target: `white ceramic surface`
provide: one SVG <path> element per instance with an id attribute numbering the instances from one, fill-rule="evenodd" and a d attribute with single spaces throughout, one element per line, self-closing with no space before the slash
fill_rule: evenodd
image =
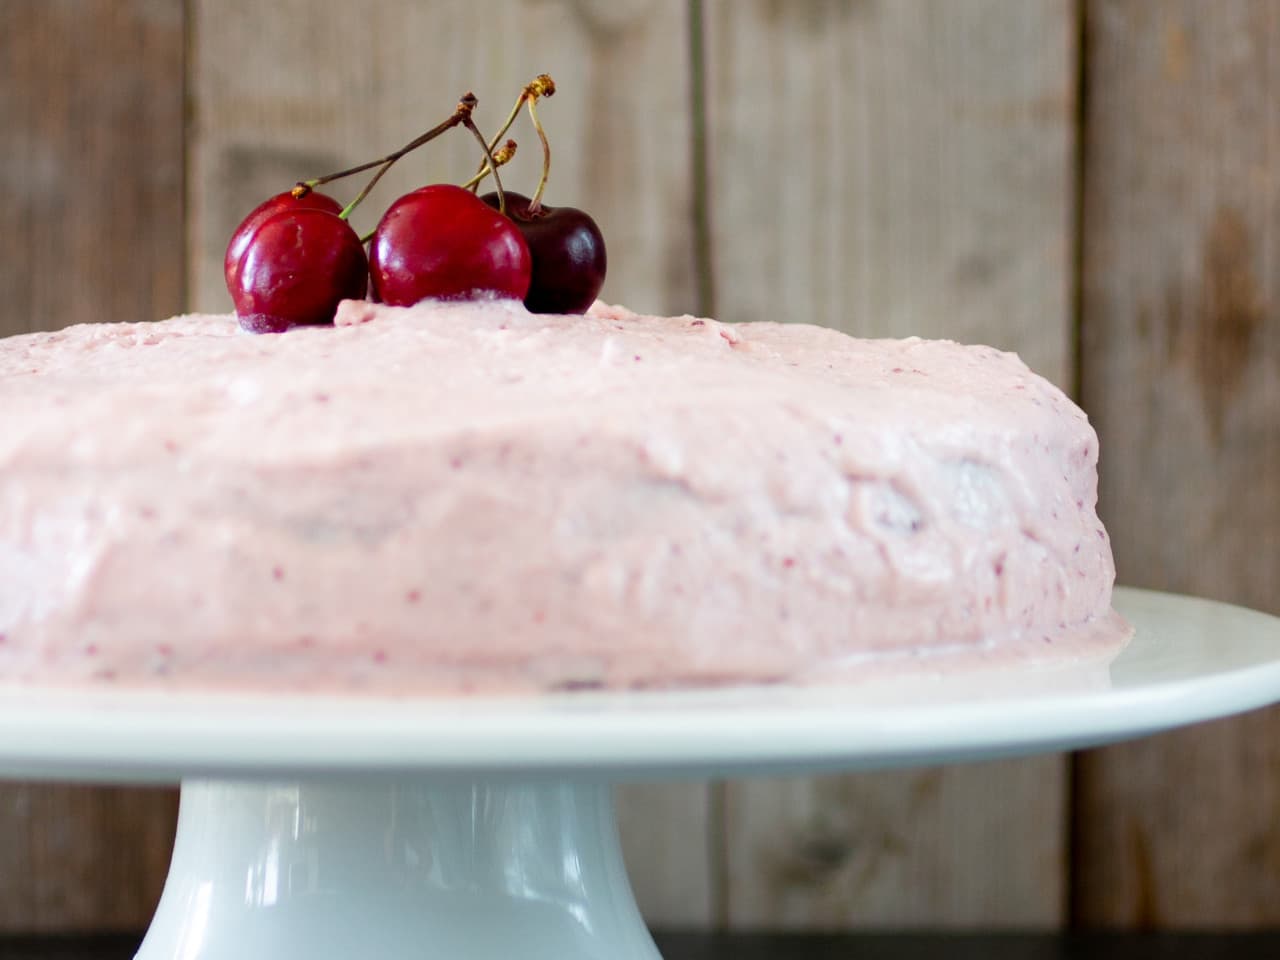
<path id="1" fill-rule="evenodd" d="M 137 958 L 146 960 L 398 960 L 417 957 L 454 960 L 660 960 L 633 900 L 623 865 L 607 786 L 553 783 L 502 784 L 479 782 L 355 780 L 343 783 L 185 782 L 173 861 L 160 905 Z"/>
<path id="2" fill-rule="evenodd" d="M 1133 641 L 1112 664 L 1050 669 L 1014 669 L 950 676 L 921 675 L 857 687 L 806 688 L 766 687 L 706 692 L 579 693 L 527 698 L 450 700 L 317 699 L 10 690 L 0 693 L 0 776 L 116 781 L 176 781 L 189 776 L 239 777 L 428 772 L 544 774 L 608 780 L 759 773 L 822 768 L 870 768 L 1055 750 L 1101 743 L 1252 709 L 1280 700 L 1280 619 L 1225 604 L 1122 588 L 1115 603 L 1137 628 Z"/>

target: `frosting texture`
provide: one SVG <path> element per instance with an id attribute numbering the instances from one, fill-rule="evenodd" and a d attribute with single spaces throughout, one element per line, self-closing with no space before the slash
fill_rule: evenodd
<path id="1" fill-rule="evenodd" d="M 424 304 L 408 309 L 344 302 L 334 328 L 302 328 L 271 337 L 242 334 L 232 316 L 191 315 L 154 323 L 94 325 L 0 340 L 0 679 L 24 682 L 99 683 L 335 692 L 412 693 L 826 680 L 875 664 L 968 652 L 990 660 L 1117 648 L 1126 634 L 1109 610 L 1114 571 L 1109 541 L 1095 511 L 1098 441 L 1081 409 L 1010 353 L 942 341 L 862 340 L 805 324 L 722 325 L 710 319 L 646 317 L 598 303 L 587 317 L 533 316 L 516 303 Z"/>

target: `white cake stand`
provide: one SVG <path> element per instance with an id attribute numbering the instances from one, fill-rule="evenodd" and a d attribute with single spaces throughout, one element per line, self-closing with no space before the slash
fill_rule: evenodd
<path id="1" fill-rule="evenodd" d="M 466 960 L 654 960 L 659 957 L 634 904 L 617 841 L 609 784 L 622 779 L 718 776 L 928 764 L 1092 746 L 1280 702 L 1280 619 L 1222 604 L 1135 590 L 1119 590 L 1116 603 L 1138 632 L 1114 664 L 1077 670 L 1020 668 L 953 678 L 925 675 L 853 688 L 775 688 L 699 693 L 571 694 L 553 697 L 435 702 L 139 695 L 93 696 L 37 691 L 6 694 L 0 701 L 0 775 L 29 778 L 183 783 L 175 856 L 158 911 L 138 956 L 144 960 L 398 960 L 409 957 Z"/>

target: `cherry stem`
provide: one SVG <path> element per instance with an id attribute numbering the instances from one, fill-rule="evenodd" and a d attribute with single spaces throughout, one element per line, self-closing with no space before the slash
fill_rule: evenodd
<path id="1" fill-rule="evenodd" d="M 502 136 L 506 134 L 514 122 L 524 104 L 527 88 L 526 91 L 522 91 L 514 107 L 501 128 L 494 135 L 488 144 L 489 149 L 493 150 L 497 145 Z M 483 163 L 477 173 L 478 175 L 484 172 L 484 166 Z"/>
<path id="2" fill-rule="evenodd" d="M 554 81 L 548 74 L 541 74 L 523 88 L 514 105 L 501 128 L 497 131 L 489 142 L 490 151 L 496 147 L 497 143 L 508 131 L 518 117 L 521 110 L 526 102 L 531 103 L 541 97 L 554 95 L 556 89 Z"/>
<path id="3" fill-rule="evenodd" d="M 462 120 L 463 125 L 473 133 L 485 155 L 488 167 L 493 177 L 495 188 L 498 195 L 498 212 L 504 215 L 506 211 L 505 193 L 498 170 L 499 165 L 496 160 L 492 150 L 472 118 L 470 109 L 468 110 Z M 474 97 L 472 99 L 474 106 Z"/>
<path id="4" fill-rule="evenodd" d="M 354 198 L 343 209 L 338 215 L 340 219 L 346 220 L 354 210 L 363 200 L 394 163 L 394 159 L 383 162 L 375 174 L 364 186 Z"/>
<path id="5" fill-rule="evenodd" d="M 517 148 L 517 142 L 509 138 L 501 149 L 493 154 L 494 159 L 499 166 L 507 164 L 515 155 Z M 465 183 L 461 184 L 462 189 L 474 189 L 490 174 L 491 169 L 486 162 L 482 170 Z"/>
<path id="6" fill-rule="evenodd" d="M 551 155 L 549 141 L 537 115 L 536 108 L 536 98 L 530 98 L 528 102 L 528 113 L 540 140 L 543 150 L 543 165 L 541 177 L 536 190 L 529 204 L 529 213 L 533 215 L 539 213 L 541 200 L 549 178 L 551 163 Z"/>
<path id="7" fill-rule="evenodd" d="M 473 94 L 467 93 L 460 101 L 450 117 L 397 150 L 381 158 L 311 180 L 299 181 L 291 191 L 295 198 L 304 197 L 316 187 L 376 167 L 380 168 L 350 204 L 338 215 L 344 220 L 367 195 L 392 165 L 405 155 L 431 141 L 454 127 L 468 122 L 477 102 Z"/>

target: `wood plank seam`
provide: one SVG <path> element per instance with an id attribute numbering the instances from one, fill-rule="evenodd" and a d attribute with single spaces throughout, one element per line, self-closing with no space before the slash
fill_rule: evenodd
<path id="1" fill-rule="evenodd" d="M 714 258 L 714 235 L 711 222 L 710 169 L 706 61 L 705 9 L 702 0 L 686 0 L 686 21 L 689 69 L 690 175 L 694 268 L 696 298 L 694 309 L 699 316 L 716 317 Z M 730 915 L 729 885 L 731 881 L 728 849 L 727 818 L 728 787 L 723 781 L 708 783 L 706 794 L 707 812 L 707 835 L 705 855 L 708 861 L 707 875 L 710 883 L 710 927 L 716 931 L 728 930 Z"/>
<path id="2" fill-rule="evenodd" d="M 710 167 L 706 70 L 705 9 L 702 0 L 688 0 L 687 15 L 690 72 L 691 172 L 694 248 L 697 299 L 695 309 L 699 316 L 716 317 L 716 280 L 713 267 L 713 236 L 709 181 L 711 173 Z"/>
<path id="3" fill-rule="evenodd" d="M 1089 0 L 1075 0 L 1072 12 L 1075 36 L 1075 81 L 1076 99 L 1074 115 L 1075 147 L 1073 159 L 1072 236 L 1070 321 L 1073 328 L 1070 360 L 1071 394 L 1078 403 L 1083 396 L 1085 374 L 1084 365 L 1084 228 L 1085 198 L 1088 187 L 1086 161 L 1088 146 L 1087 112 L 1090 95 L 1087 65 L 1089 50 L 1086 22 Z M 1077 839 L 1079 830 L 1080 755 L 1076 753 L 1069 757 L 1065 772 L 1067 793 L 1064 844 L 1067 876 L 1062 885 L 1062 915 L 1069 926 L 1076 914 L 1078 894 L 1074 880 L 1079 868 Z"/>

